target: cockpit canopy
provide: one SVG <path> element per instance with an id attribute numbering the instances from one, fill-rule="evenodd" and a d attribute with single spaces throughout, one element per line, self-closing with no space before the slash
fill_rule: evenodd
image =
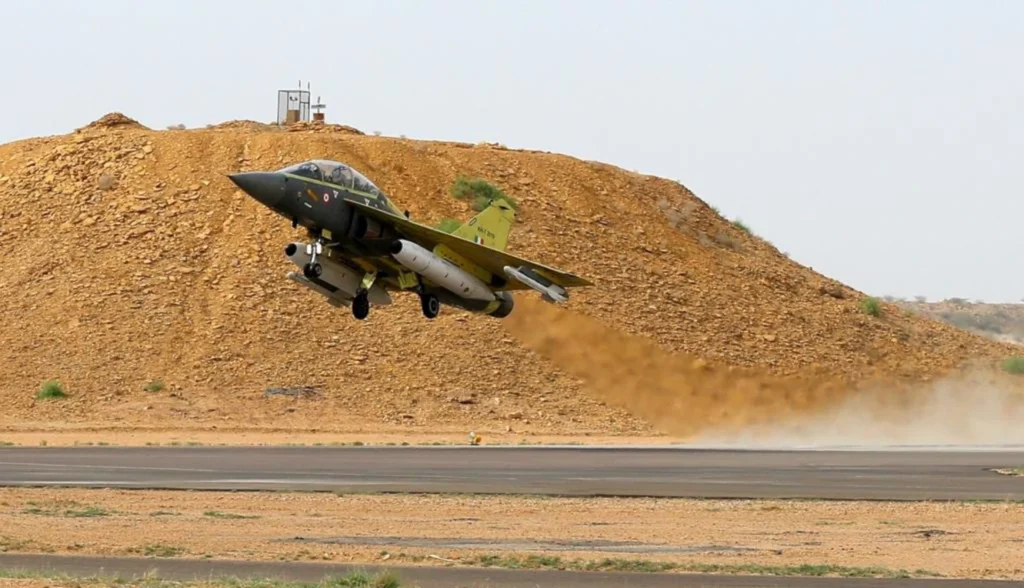
<path id="1" fill-rule="evenodd" d="M 341 162 L 317 159 L 296 164 L 277 170 L 281 173 L 288 173 L 320 181 L 327 182 L 358 191 L 372 194 L 376 196 L 383 196 L 384 194 L 379 188 L 357 170 Z"/>

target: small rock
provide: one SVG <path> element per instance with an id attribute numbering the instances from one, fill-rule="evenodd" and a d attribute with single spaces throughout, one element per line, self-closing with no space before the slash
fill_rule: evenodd
<path id="1" fill-rule="evenodd" d="M 114 176 L 108 173 L 102 173 L 99 177 L 97 181 L 99 189 L 106 191 L 111 189 L 115 187 L 116 181 Z"/>

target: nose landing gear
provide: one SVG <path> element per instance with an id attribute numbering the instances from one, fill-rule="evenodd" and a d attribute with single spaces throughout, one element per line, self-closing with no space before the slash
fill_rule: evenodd
<path id="1" fill-rule="evenodd" d="M 306 245 L 306 253 L 310 256 L 310 260 L 303 267 L 303 273 L 306 278 L 316 278 L 322 275 L 322 266 L 317 260 L 318 256 L 323 253 L 323 239 L 319 238 L 313 243 Z"/>

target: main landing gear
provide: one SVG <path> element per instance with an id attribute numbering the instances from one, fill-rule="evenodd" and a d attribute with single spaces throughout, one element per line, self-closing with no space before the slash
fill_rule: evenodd
<path id="1" fill-rule="evenodd" d="M 429 319 L 432 319 L 437 317 L 440 311 L 440 302 L 436 295 L 424 292 L 420 294 L 421 306 L 422 311 L 425 317 Z"/>
<path id="2" fill-rule="evenodd" d="M 359 288 L 352 302 L 352 308 L 353 316 L 359 320 L 363 320 L 367 318 L 370 310 L 370 303 L 368 299 L 368 291 L 373 285 L 377 276 L 376 272 L 370 272 L 365 275 Z"/>
<path id="3" fill-rule="evenodd" d="M 352 302 L 352 312 L 354 317 L 359 320 L 363 320 L 367 318 L 370 310 L 370 304 L 367 291 L 361 289 L 356 295 Z"/>

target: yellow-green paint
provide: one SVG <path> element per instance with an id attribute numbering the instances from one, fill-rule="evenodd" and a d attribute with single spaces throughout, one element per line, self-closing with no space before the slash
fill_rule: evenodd
<path id="1" fill-rule="evenodd" d="M 363 289 L 368 290 L 372 287 L 376 279 L 377 275 L 376 269 L 375 271 L 368 272 L 364 277 L 362 281 L 361 286 Z"/>
<path id="2" fill-rule="evenodd" d="M 508 203 L 501 199 L 494 199 L 488 207 L 455 230 L 451 234 L 465 239 L 503 252 L 507 247 L 509 235 L 515 220 L 515 212 Z"/>
<path id="3" fill-rule="evenodd" d="M 406 271 L 400 271 L 398 275 L 398 282 L 401 289 L 410 289 L 415 287 L 419 284 L 416 272 Z"/>
<path id="4" fill-rule="evenodd" d="M 443 244 L 439 244 L 434 247 L 432 252 L 439 257 L 447 260 L 464 270 L 472 274 L 479 279 L 486 283 L 490 281 L 491 275 L 488 271 L 473 263 L 457 253 L 451 248 Z"/>
<path id="5" fill-rule="evenodd" d="M 433 250 L 437 250 L 437 245 L 444 245 L 465 259 L 494 275 L 504 275 L 503 268 L 507 264 L 516 267 L 523 266 L 551 278 L 552 282 L 564 287 L 589 286 L 591 282 L 571 273 L 551 268 L 530 260 L 490 247 L 478 244 L 464 237 L 447 233 L 419 223 L 400 215 L 381 210 L 357 201 L 350 201 L 351 205 L 363 214 L 394 226 L 410 239 L 418 242 L 425 247 L 434 244 Z M 516 281 L 509 281 L 501 290 L 514 290 L 530 288 Z"/>

